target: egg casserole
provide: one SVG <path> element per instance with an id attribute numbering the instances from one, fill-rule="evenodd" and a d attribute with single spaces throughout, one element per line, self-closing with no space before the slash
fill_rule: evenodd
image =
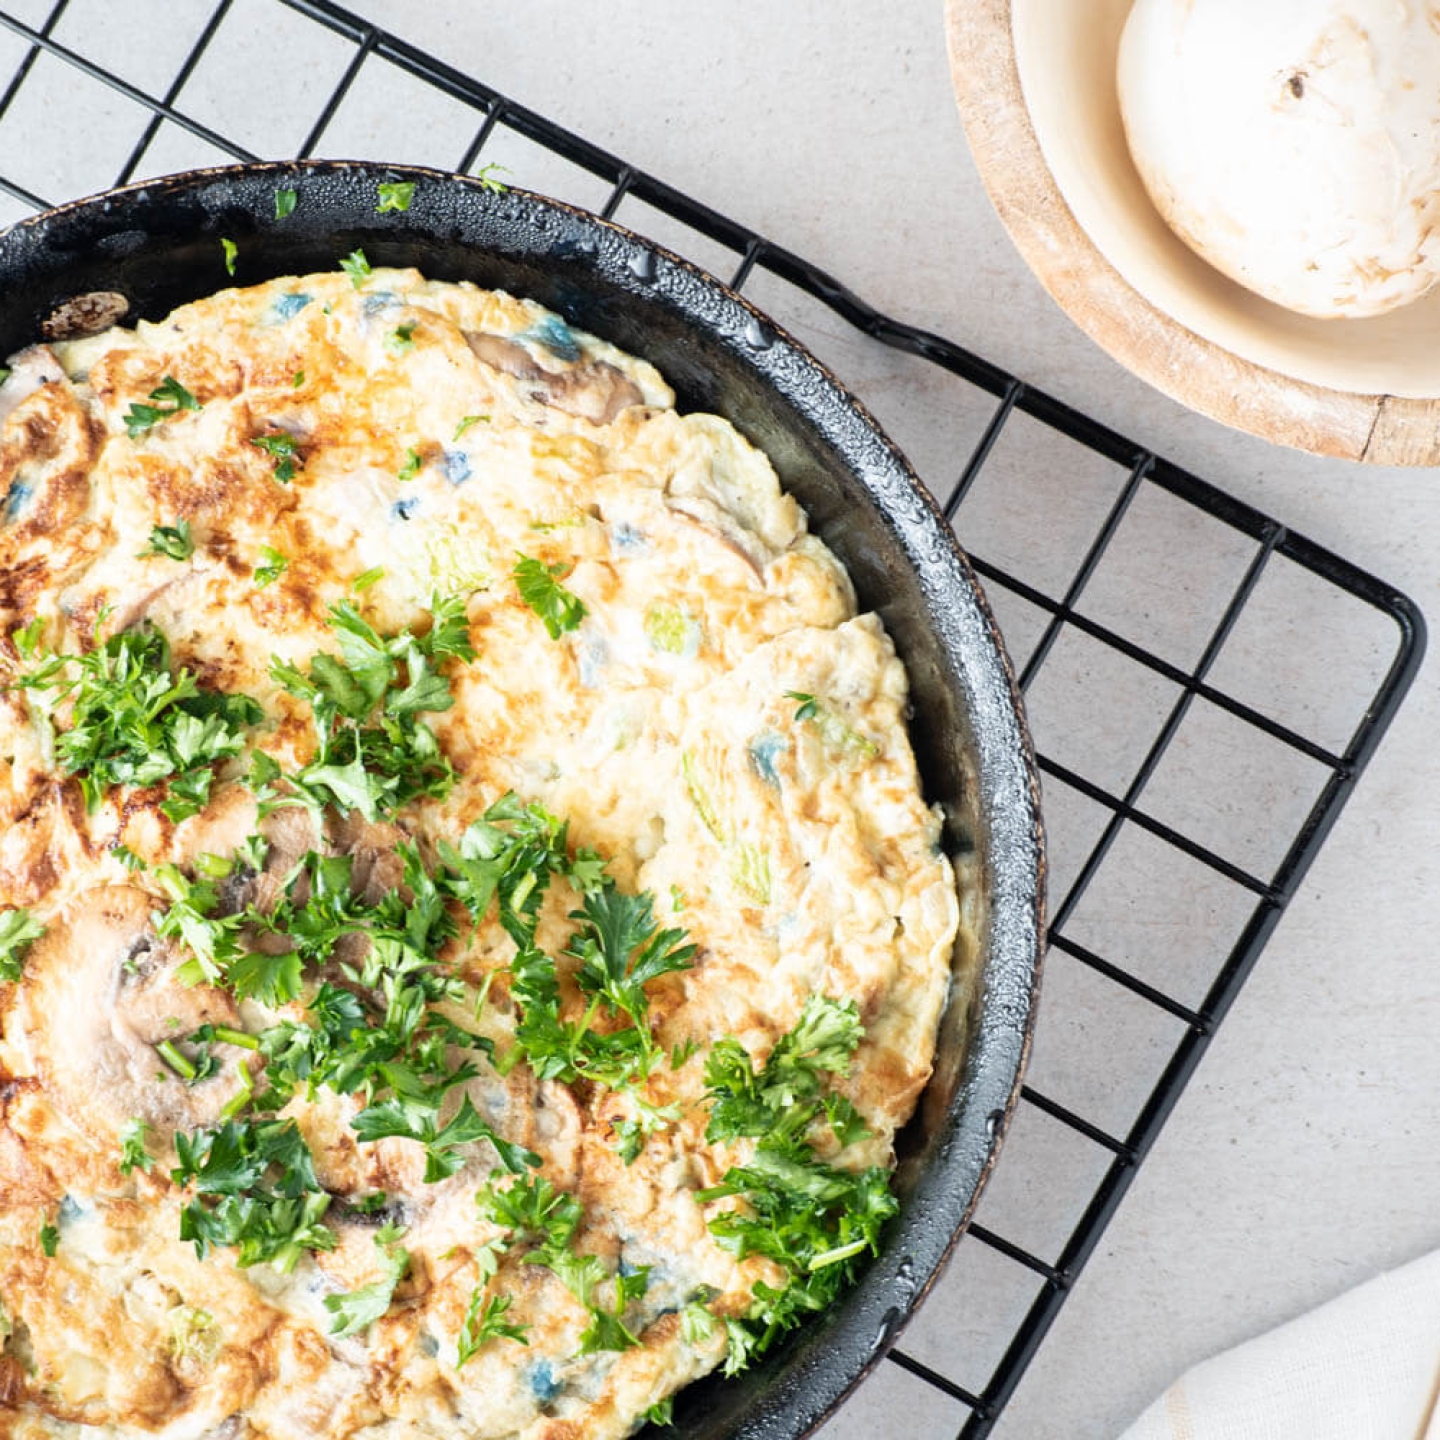
<path id="1" fill-rule="evenodd" d="M 973 924 L 973 880 L 951 870 L 905 734 L 906 677 L 887 636 L 760 454 L 723 418 L 681 413 L 657 371 L 526 300 L 368 264 L 358 250 L 337 271 L 228 290 L 138 326 L 21 352 L 0 385 L 0 1438 L 56 1436 L 299 1437 L 615 1437 L 667 1419 L 673 1392 L 718 1365 L 733 1371 L 842 1294 L 897 1205 L 887 1185 L 895 1135 L 927 1080 L 958 927 Z"/>

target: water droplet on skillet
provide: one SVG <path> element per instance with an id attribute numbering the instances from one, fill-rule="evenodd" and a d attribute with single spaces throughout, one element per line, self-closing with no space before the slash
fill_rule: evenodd
<path id="1" fill-rule="evenodd" d="M 871 1343 L 870 1352 L 871 1356 L 878 1354 L 892 1342 L 903 1316 L 900 1307 L 892 1306 L 882 1314 L 880 1328 Z"/>
<path id="2" fill-rule="evenodd" d="M 767 350 L 773 343 L 774 339 L 773 332 L 756 317 L 752 316 L 747 322 L 744 333 L 745 342 L 756 350 Z"/>
<path id="3" fill-rule="evenodd" d="M 655 254 L 647 250 L 641 250 L 632 256 L 629 262 L 630 269 L 637 279 L 645 283 L 653 283 L 657 275 L 657 263 Z"/>

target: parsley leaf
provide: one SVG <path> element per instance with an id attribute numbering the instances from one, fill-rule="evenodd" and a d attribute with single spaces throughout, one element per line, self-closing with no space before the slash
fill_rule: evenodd
<path id="1" fill-rule="evenodd" d="M 779 1039 L 759 1073 L 741 1043 L 733 1037 L 723 1037 L 712 1046 L 706 1064 L 706 1079 L 712 1104 L 705 1138 L 712 1143 L 744 1137 L 790 1138 L 802 1132 L 824 1108 L 821 1098 L 825 1074 L 844 1074 L 862 1033 L 855 1001 L 840 1002 L 821 995 L 810 995 L 794 1028 Z"/>
<path id="2" fill-rule="evenodd" d="M 497 162 L 490 162 L 477 171 L 474 177 L 486 191 L 494 193 L 506 193 L 509 188 L 495 177 L 500 173 L 511 173 L 508 167 Z"/>
<path id="3" fill-rule="evenodd" d="M 137 439 L 161 421 L 184 410 L 199 412 L 203 407 L 194 395 L 172 376 L 167 374 L 160 385 L 150 393 L 149 398 L 154 404 L 133 403 L 123 418 L 129 438 Z"/>
<path id="4" fill-rule="evenodd" d="M 350 277 L 353 287 L 357 290 L 363 286 L 373 272 L 363 250 L 357 249 L 339 262 L 340 268 Z"/>
<path id="5" fill-rule="evenodd" d="M 587 612 L 584 602 L 559 583 L 559 577 L 567 573 L 567 567 L 560 563 L 547 565 L 537 559 L 522 554 L 514 567 L 512 574 L 521 599 L 543 622 L 551 639 L 558 639 L 562 634 L 578 627 Z"/>
<path id="6" fill-rule="evenodd" d="M 341 653 L 339 657 L 322 653 L 311 660 L 308 674 L 281 662 L 272 663 L 272 676 L 293 694 L 310 702 L 319 743 L 315 759 L 297 774 L 287 777 L 299 800 L 314 805 L 335 804 L 346 813 L 357 809 L 370 821 L 420 797 L 444 798 L 455 775 L 433 732 L 418 714 L 447 710 L 453 703 L 448 682 L 431 667 L 448 658 L 473 659 L 463 601 L 435 598 L 430 631 L 381 636 L 348 600 L 331 606 L 330 619 Z"/>
<path id="7" fill-rule="evenodd" d="M 786 698 L 792 699 L 798 702 L 793 718 L 798 722 L 813 719 L 818 711 L 818 705 L 815 697 L 808 693 L 792 691 L 786 691 Z"/>
<path id="8" fill-rule="evenodd" d="M 382 579 L 385 573 L 383 567 L 377 566 L 360 573 L 351 583 L 351 589 L 358 593 L 365 591 Z"/>
<path id="9" fill-rule="evenodd" d="M 274 199 L 275 211 L 275 218 L 278 220 L 286 218 L 295 210 L 297 202 L 297 191 L 293 188 L 281 188 L 276 190 Z"/>
<path id="10" fill-rule="evenodd" d="M 422 465 L 422 458 L 417 448 L 410 448 L 405 451 L 406 458 L 396 477 L 399 482 L 404 483 L 411 481 L 418 475 Z"/>
<path id="11" fill-rule="evenodd" d="M 557 1189 L 540 1174 L 516 1178 L 503 1190 L 492 1181 L 478 1192 L 475 1199 L 482 1217 L 509 1233 L 497 1240 L 481 1263 L 483 1272 L 493 1272 L 494 1255 L 526 1242 L 534 1246 L 524 1257 L 525 1263 L 542 1265 L 556 1275 L 591 1314 L 581 1338 L 580 1355 L 606 1350 L 626 1350 L 640 1342 L 622 1321 L 629 1302 L 645 1293 L 648 1286 L 649 1266 L 611 1276 L 599 1255 L 575 1253 L 570 1245 L 583 1219 L 583 1208 L 576 1197 Z M 598 1287 L 614 1279 L 614 1303 L 608 1307 L 596 1302 Z M 478 1290 L 470 1303 L 477 1305 Z"/>
<path id="12" fill-rule="evenodd" d="M 251 437 L 249 443 L 265 452 L 275 460 L 274 476 L 280 483 L 289 483 L 294 477 L 297 467 L 303 465 L 298 444 L 293 436 L 282 432 Z"/>
<path id="13" fill-rule="evenodd" d="M 325 1296 L 322 1302 L 333 1318 L 329 1333 L 337 1338 L 357 1333 L 382 1317 L 389 1308 L 395 1289 L 408 1271 L 411 1257 L 408 1252 L 395 1243 L 399 1234 L 391 1227 L 386 1227 L 374 1238 L 381 1255 L 383 1274 L 380 1279 L 350 1292 Z"/>
<path id="14" fill-rule="evenodd" d="M 478 423 L 489 422 L 490 416 L 481 414 L 465 415 L 457 425 L 451 440 L 458 442 L 468 429 Z"/>
<path id="15" fill-rule="evenodd" d="M 56 1255 L 60 1235 L 57 1227 L 47 1221 L 40 1226 L 39 1237 L 42 1250 L 45 1255 L 52 1258 Z"/>
<path id="16" fill-rule="evenodd" d="M 398 212 L 408 212 L 416 187 L 413 182 L 378 182 L 377 187 L 378 200 L 377 213 Z"/>
<path id="17" fill-rule="evenodd" d="M 472 1292 L 457 1343 L 456 1369 L 461 1368 L 486 1341 L 497 1338 L 507 1338 L 528 1346 L 528 1325 L 508 1323 L 502 1318 L 511 1307 L 512 1297 L 505 1295 L 491 1295 L 487 1301 L 483 1285 Z"/>
<path id="18" fill-rule="evenodd" d="M 231 239 L 222 237 L 220 241 L 223 254 L 225 267 L 229 275 L 233 277 L 236 272 L 236 261 L 238 250 L 236 243 Z"/>
<path id="19" fill-rule="evenodd" d="M 133 1118 L 124 1125 L 120 1131 L 121 1151 L 119 1166 L 122 1174 L 129 1174 L 137 1167 L 148 1173 L 154 1168 L 155 1160 L 147 1151 L 146 1140 L 150 1127 L 143 1119 Z"/>
<path id="20" fill-rule="evenodd" d="M 862 765 L 878 756 L 880 747 L 872 740 L 849 725 L 840 713 L 813 695 L 796 692 L 786 692 L 786 696 L 799 702 L 794 715 L 795 722 L 809 722 L 815 726 L 823 744 L 843 761 L 853 766 Z"/>
<path id="21" fill-rule="evenodd" d="M 263 563 L 257 566 L 253 572 L 253 578 L 257 587 L 264 588 L 283 576 L 290 562 L 288 558 L 277 550 L 269 546 L 262 546 L 260 552 Z"/>
<path id="22" fill-rule="evenodd" d="M 390 352 L 397 355 L 402 355 L 415 348 L 413 335 L 418 322 L 410 321 L 400 325 L 386 336 L 385 345 Z"/>
<path id="23" fill-rule="evenodd" d="M 431 628 L 417 639 L 423 654 L 433 659 L 457 658 L 467 662 L 475 659 L 475 652 L 469 638 L 468 602 L 464 595 L 440 596 L 433 596 L 430 606 Z"/>
<path id="24" fill-rule="evenodd" d="M 638 1025 L 644 1025 L 649 1005 L 643 986 L 662 975 L 689 968 L 697 946 L 685 943 L 685 931 L 677 929 L 660 930 L 653 916 L 653 897 L 647 892 L 627 896 L 614 889 L 603 889 L 587 894 L 580 910 L 572 913 L 570 918 L 581 922 L 581 929 L 572 937 L 565 952 L 582 961 L 575 979 L 583 993 L 600 996 L 612 1013 L 622 1012 Z"/>
<path id="25" fill-rule="evenodd" d="M 45 933 L 45 927 L 24 908 L 13 908 L 0 913 L 0 982 L 19 981 L 25 959 L 31 944 Z"/>
<path id="26" fill-rule="evenodd" d="M 653 896 L 622 896 L 608 882 L 587 894 L 582 909 L 571 914 L 582 923 L 568 942 L 566 953 L 582 961 L 575 978 L 582 994 L 591 996 L 589 1006 L 577 1021 L 562 1018 L 560 986 L 554 960 L 535 945 L 533 916 L 539 897 L 526 893 L 526 910 L 507 921 L 507 900 L 501 888 L 500 919 L 516 940 L 517 952 L 510 966 L 510 994 L 519 1011 L 515 1029 L 516 1046 L 505 1063 L 523 1058 L 538 1078 L 573 1083 L 581 1078 L 630 1093 L 636 1112 L 613 1126 L 627 1164 L 637 1156 L 643 1138 L 679 1116 L 672 1108 L 653 1106 L 636 1092 L 664 1056 L 649 1030 L 646 982 L 670 971 L 687 968 L 694 950 L 680 930 L 659 931 L 653 918 Z M 602 1006 L 612 1015 L 623 1014 L 632 1022 L 628 1027 L 596 1029 L 593 1023 Z M 539 867 L 531 873 L 549 875 Z"/>
<path id="27" fill-rule="evenodd" d="M 522 1146 L 503 1140 L 475 1110 L 467 1094 L 457 1114 L 443 1126 L 437 1126 L 437 1110 L 425 1095 L 414 1097 L 400 1095 L 369 1106 L 355 1116 L 351 1126 L 362 1141 L 397 1136 L 417 1140 L 425 1146 L 426 1158 L 425 1182 L 434 1183 L 456 1173 L 464 1162 L 458 1147 L 481 1140 L 490 1141 L 504 1167 L 513 1173 L 540 1165 L 540 1157 Z"/>
<path id="28" fill-rule="evenodd" d="M 557 1252 L 568 1247 L 583 1218 L 583 1206 L 576 1197 L 556 1187 L 543 1174 L 518 1175 L 502 1189 L 494 1178 L 477 1192 L 475 1200 L 481 1216 L 493 1224 L 513 1233 L 508 1245 L 524 1239 L 535 1242 L 543 1249 Z"/>
<path id="29" fill-rule="evenodd" d="M 579 1356 L 602 1351 L 623 1351 L 640 1345 L 639 1338 L 624 1323 L 623 1317 L 630 1301 L 645 1295 L 651 1266 L 641 1266 L 627 1273 L 622 1272 L 615 1275 L 615 1294 L 613 1308 L 607 1309 L 593 1301 L 593 1287 L 576 1291 L 578 1299 L 590 1309 L 590 1320 L 580 1337 Z"/>
<path id="30" fill-rule="evenodd" d="M 268 1262 L 282 1274 L 291 1271 L 303 1250 L 333 1250 L 335 1235 L 320 1222 L 332 1198 L 320 1188 L 306 1143 L 293 1120 L 256 1122 L 229 1120 L 214 1128 L 188 1135 L 178 1131 L 174 1138 L 179 1163 L 170 1174 L 177 1185 L 189 1185 L 196 1196 L 181 1213 L 180 1239 L 193 1241 L 202 1260 L 211 1248 L 235 1245 L 239 1267 Z"/>
<path id="31" fill-rule="evenodd" d="M 737 1039 L 727 1036 L 716 1042 L 707 1058 L 706 1075 L 712 1106 L 706 1137 L 710 1142 L 748 1137 L 757 1141 L 748 1163 L 730 1167 L 719 1184 L 695 1195 L 700 1203 L 738 1195 L 745 1205 L 713 1216 L 707 1226 L 722 1247 L 740 1260 L 759 1253 L 784 1268 L 788 1281 L 780 1288 L 757 1282 L 748 1314 L 725 1321 L 730 1344 L 726 1373 L 736 1373 L 780 1334 L 830 1306 L 853 1277 L 854 1264 L 864 1252 L 877 1250 L 880 1228 L 898 1207 L 883 1167 L 849 1171 L 818 1160 L 806 1138 L 809 1128 L 823 1113 L 843 1145 L 865 1133 L 862 1119 L 846 1099 L 826 1091 L 827 1076 L 845 1073 L 862 1034 L 856 1004 L 812 994 L 794 1028 L 778 1041 L 759 1071 Z"/>
<path id="32" fill-rule="evenodd" d="M 640 1417 L 644 1422 L 661 1427 L 669 1427 L 673 1425 L 673 1397 L 668 1397 L 650 1406 Z"/>
<path id="33" fill-rule="evenodd" d="M 191 881 L 173 864 L 166 863 L 155 868 L 153 878 L 171 901 L 171 906 L 155 920 L 156 933 L 163 938 L 179 938 L 191 952 L 191 958 L 178 968 L 176 977 L 186 984 L 217 981 L 230 961 L 242 953 L 237 937 L 242 921 L 239 915 L 215 916 L 221 902 L 215 883 L 204 879 Z"/>
<path id="34" fill-rule="evenodd" d="M 682 1335 L 687 1344 L 700 1345 L 712 1338 L 717 1322 L 715 1316 L 702 1299 L 696 1299 L 687 1304 L 681 1312 L 681 1323 Z M 715 1292 L 704 1287 L 709 1298 L 714 1298 Z"/>
<path id="35" fill-rule="evenodd" d="M 152 529 L 147 546 L 140 554 L 140 559 L 152 555 L 183 561 L 191 557 L 194 550 L 194 543 L 189 522 L 181 519 L 175 526 L 156 525 Z"/>

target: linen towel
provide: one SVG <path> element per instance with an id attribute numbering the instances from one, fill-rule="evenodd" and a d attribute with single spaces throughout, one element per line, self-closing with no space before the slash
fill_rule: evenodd
<path id="1" fill-rule="evenodd" d="M 1181 1377 L 1125 1433 L 1121 1440 L 1440 1440 L 1440 1250 L 1380 1276 L 1281 1327 L 1200 1364 Z"/>

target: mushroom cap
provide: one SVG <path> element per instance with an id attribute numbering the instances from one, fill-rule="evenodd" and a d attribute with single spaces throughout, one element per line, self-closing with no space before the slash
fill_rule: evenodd
<path id="1" fill-rule="evenodd" d="M 1193 250 L 1240 284 L 1285 307 L 1321 318 L 1380 314 L 1422 296 L 1440 277 L 1440 40 L 1427 6 L 1398 5 L 1388 0 L 1136 0 L 1121 39 L 1117 79 L 1126 135 L 1140 176 L 1165 221 Z"/>
<path id="2" fill-rule="evenodd" d="M 224 1062 L 216 1074 L 190 1087 L 168 1072 L 153 1047 L 167 1039 L 182 1039 L 203 1023 L 239 1026 L 239 1017 L 229 996 L 210 985 L 185 986 L 174 974 L 183 957 L 156 935 L 151 922 L 154 898 L 131 886 L 105 886 L 81 893 L 31 946 L 15 1003 L 33 1064 L 56 1107 L 100 1145 L 116 1145 L 124 1124 L 139 1117 L 167 1140 L 175 1131 L 213 1124 L 237 1086 L 235 1063 L 249 1063 L 247 1052 L 224 1044 L 213 1052 Z"/>

